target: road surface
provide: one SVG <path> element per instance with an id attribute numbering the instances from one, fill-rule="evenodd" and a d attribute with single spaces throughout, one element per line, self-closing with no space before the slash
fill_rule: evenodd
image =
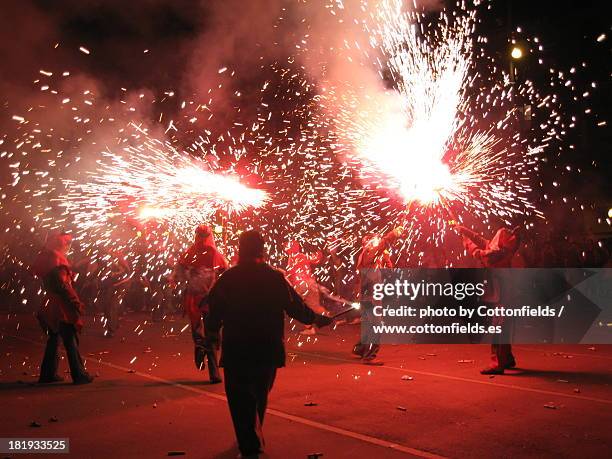
<path id="1" fill-rule="evenodd" d="M 316 337 L 298 338 L 299 327 L 288 323 L 288 366 L 280 370 L 270 400 L 270 409 L 264 427 L 267 458 L 306 458 L 309 454 L 322 453 L 322 458 L 499 457 L 608 457 L 612 447 L 612 346 L 517 346 L 515 353 L 520 367 L 503 376 L 481 376 L 477 371 L 488 363 L 487 345 L 416 345 L 384 346 L 379 356 L 387 363 L 382 367 L 366 367 L 351 357 L 350 350 L 359 333 L 359 326 L 348 325 L 324 330 Z M 44 387 L 35 384 L 44 342 L 32 314 L 3 314 L 0 320 L 0 437 L 69 437 L 71 454 L 57 457 L 92 458 L 163 458 L 171 452 L 183 453 L 186 458 L 235 458 L 238 454 L 222 385 L 208 385 L 206 371 L 198 372 L 194 367 L 190 335 L 183 317 L 168 318 L 155 324 L 145 314 L 131 313 L 122 317 L 119 333 L 113 338 L 103 338 L 101 324 L 90 317 L 80 343 L 88 370 L 97 377 L 92 385 L 74 386 L 68 382 Z M 11 457 L 46 457 L 42 455 L 15 455 Z M 61 371 L 67 371 L 67 362 L 62 358 Z M 41 427 L 29 427 L 33 420 Z"/>

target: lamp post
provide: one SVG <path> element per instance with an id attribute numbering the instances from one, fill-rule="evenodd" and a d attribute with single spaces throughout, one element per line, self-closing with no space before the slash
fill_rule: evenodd
<path id="1" fill-rule="evenodd" d="M 511 83 L 515 83 L 517 79 L 516 62 L 523 58 L 523 51 L 521 47 L 515 44 L 514 43 L 510 52 L 510 73 Z"/>

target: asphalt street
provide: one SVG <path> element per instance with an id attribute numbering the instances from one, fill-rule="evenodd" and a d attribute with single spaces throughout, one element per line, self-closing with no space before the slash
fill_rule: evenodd
<path id="1" fill-rule="evenodd" d="M 367 367 L 351 357 L 350 350 L 359 333 L 359 326 L 349 325 L 323 330 L 312 338 L 298 337 L 299 325 L 287 324 L 288 367 L 280 370 L 270 400 L 270 407 L 264 428 L 267 458 L 304 458 L 315 453 L 325 458 L 476 457 L 608 457 L 612 446 L 612 346 L 566 345 L 516 345 L 518 368 L 502 376 L 483 376 L 477 371 L 488 363 L 487 345 L 409 345 L 383 346 L 380 356 L 386 363 L 381 367 Z M 159 458 L 178 453 L 188 458 L 234 458 L 238 454 L 222 385 L 208 385 L 206 372 L 197 371 L 193 362 L 190 335 L 183 317 L 168 317 L 154 324 L 147 315 L 134 313 L 124 316 L 117 336 L 104 339 L 101 324 L 90 317 L 80 342 L 89 372 L 96 376 L 94 384 L 74 387 L 69 381 L 48 386 L 35 385 L 44 343 L 44 338 L 31 314 L 3 314 L 0 320 L 0 437 L 70 438 L 70 454 L 58 457 L 91 458 Z M 62 358 L 61 371 L 67 371 L 67 363 Z M 46 457 L 40 454 L 12 457 Z"/>

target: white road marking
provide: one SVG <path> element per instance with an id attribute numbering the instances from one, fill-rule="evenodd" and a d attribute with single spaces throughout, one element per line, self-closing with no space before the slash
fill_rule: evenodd
<path id="1" fill-rule="evenodd" d="M 432 453 L 367 435 L 330 425 L 293 415 L 274 409 L 268 409 L 266 413 L 273 416 L 321 430 L 351 438 L 385 448 L 422 458 L 433 459 L 446 459 L 445 457 Z M 132 369 L 101 360 L 92 359 L 88 359 L 89 363 L 97 364 L 125 372 L 132 371 L 132 373 L 141 377 L 205 396 L 213 399 L 226 402 L 227 398 L 222 395 L 168 380 L 163 378 L 132 370 Z M 42 343 L 26 338 L 4 333 L 4 335 L 12 338 L 37 345 L 42 347 Z"/>
<path id="2" fill-rule="evenodd" d="M 481 380 L 430 372 L 406 368 L 395 367 L 387 365 L 376 367 L 379 370 L 389 369 L 387 370 L 400 371 L 406 373 L 411 373 L 451 380 L 487 385 L 493 387 L 517 390 L 527 392 L 543 394 L 563 397 L 593 402 L 608 404 L 612 404 L 612 400 L 586 396 L 532 388 L 511 384 L 492 382 L 488 380 Z M 363 364 L 357 363 L 353 360 L 300 351 L 292 351 L 296 354 L 330 360 L 343 362 L 361 366 Z"/>

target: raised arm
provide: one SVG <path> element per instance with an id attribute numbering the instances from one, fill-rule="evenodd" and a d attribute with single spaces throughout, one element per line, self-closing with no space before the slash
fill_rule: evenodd
<path id="1" fill-rule="evenodd" d="M 465 248 L 471 253 L 477 249 L 485 249 L 489 241 L 479 234 L 472 230 L 471 230 L 464 226 L 456 225 L 454 228 L 459 234 L 463 236 Z"/>

